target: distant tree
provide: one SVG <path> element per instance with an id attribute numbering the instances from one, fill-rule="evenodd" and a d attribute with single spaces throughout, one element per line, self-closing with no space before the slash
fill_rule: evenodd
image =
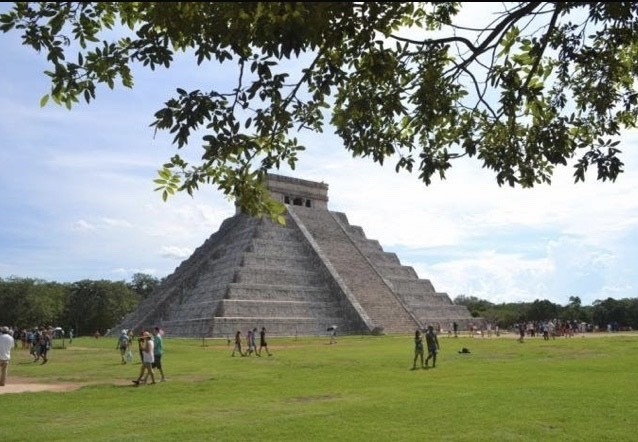
<path id="1" fill-rule="evenodd" d="M 134 309 L 139 302 L 139 295 L 130 288 L 122 281 L 117 282 L 102 280 L 98 281 L 84 280 L 72 284 L 66 314 L 69 323 L 73 325 L 77 335 L 84 334 L 91 334 L 96 330 L 104 331 L 111 328 L 121 320 L 125 314 Z"/>
<path id="2" fill-rule="evenodd" d="M 154 276 L 142 273 L 135 273 L 132 277 L 131 282 L 127 285 L 134 291 L 139 295 L 141 299 L 147 298 L 155 289 L 160 283 L 160 280 Z"/>
<path id="3" fill-rule="evenodd" d="M 592 315 L 594 323 L 604 330 L 608 324 L 615 323 L 622 327 L 630 327 L 634 329 L 638 329 L 638 299 L 634 298 L 630 299 L 626 298 L 618 300 L 612 298 L 608 298 L 604 300 L 597 300 L 593 303 L 592 310 Z"/>
<path id="4" fill-rule="evenodd" d="M 0 279 L 0 324 L 7 325 L 14 325 L 22 327 L 55 326 L 61 323 L 65 306 L 68 296 L 68 289 L 65 285 L 58 283 L 29 278 L 16 278 L 12 277 L 5 280 Z"/>
<path id="5" fill-rule="evenodd" d="M 483 312 L 484 312 L 494 305 L 490 302 L 473 296 L 460 295 L 453 299 L 454 304 L 461 305 L 467 307 L 473 317 L 483 316 Z"/>
<path id="6" fill-rule="evenodd" d="M 194 132 L 204 130 L 201 162 L 189 163 L 177 153 L 161 167 L 156 181 L 164 199 L 179 190 L 191 194 L 203 184 L 213 184 L 249 214 L 267 213 L 282 222 L 283 205 L 269 199 L 262 184 L 264 175 L 286 163 L 293 169 L 304 148 L 294 136 L 301 130 L 321 132 L 329 121 L 348 152 L 381 164 L 392 160 L 396 170 L 415 171 L 426 186 L 436 176 L 444 178 L 455 160 L 464 157 L 473 158 L 495 173 L 498 185 L 530 187 L 551 181 L 555 168 L 575 162 L 574 181 L 583 181 L 590 166 L 595 169 L 598 180 L 615 180 L 624 169 L 618 146 L 622 129 L 636 127 L 638 107 L 636 48 L 638 41 L 638 2 L 526 2 L 494 3 L 502 7 L 483 28 L 470 29 L 459 24 L 457 15 L 466 2 L 18 2 L 0 17 L 0 30 L 20 32 L 25 45 L 44 52 L 50 64 L 51 91 L 41 99 L 42 106 L 50 99 L 69 108 L 81 98 L 89 102 L 95 98 L 98 85 L 133 87 L 132 67 L 138 63 L 146 68 L 170 67 L 179 52 L 195 58 L 198 64 L 209 62 L 221 72 L 236 72 L 236 84 L 227 91 L 214 82 L 207 91 L 178 89 L 156 113 L 152 126 L 172 133 L 178 150 L 186 146 Z M 292 70 L 291 58 L 301 67 Z"/>
<path id="7" fill-rule="evenodd" d="M 561 306 L 553 303 L 548 300 L 537 300 L 527 306 L 526 311 L 526 316 L 528 320 L 537 321 L 551 320 L 557 318 L 561 309 Z"/>

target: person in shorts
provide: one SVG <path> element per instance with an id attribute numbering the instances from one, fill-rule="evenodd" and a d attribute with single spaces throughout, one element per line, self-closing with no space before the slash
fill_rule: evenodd
<path id="1" fill-rule="evenodd" d="M 166 379 L 163 370 L 162 366 L 163 346 L 163 339 L 161 335 L 162 334 L 160 328 L 156 326 L 153 331 L 154 353 L 154 361 L 152 367 L 158 370 L 160 374 L 160 382 L 164 382 Z"/>

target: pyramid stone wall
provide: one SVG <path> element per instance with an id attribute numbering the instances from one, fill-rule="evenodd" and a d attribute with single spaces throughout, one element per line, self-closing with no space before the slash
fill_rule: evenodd
<path id="1" fill-rule="evenodd" d="M 429 280 L 420 279 L 412 267 L 402 265 L 396 254 L 384 251 L 379 241 L 366 238 L 362 227 L 350 225 L 345 213 L 328 211 L 328 184 L 275 175 L 269 175 L 268 186 L 272 196 L 287 204 L 286 224 L 282 226 L 267 219 L 252 218 L 239 212 L 227 220 L 146 299 L 115 328 L 148 329 L 158 325 L 173 336 L 196 337 L 232 337 L 236 331 L 265 327 L 270 335 L 321 335 L 331 326 L 337 326 L 340 333 L 407 333 L 431 324 L 440 324 L 445 328 L 455 320 L 462 328 L 470 322 L 477 323 L 464 306 L 454 305 L 446 293 L 437 293 Z"/>

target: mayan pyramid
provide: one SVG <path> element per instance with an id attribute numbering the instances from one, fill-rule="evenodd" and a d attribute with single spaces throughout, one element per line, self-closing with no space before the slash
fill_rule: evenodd
<path id="1" fill-rule="evenodd" d="M 328 327 L 337 326 L 340 333 L 365 334 L 390 333 L 412 333 L 415 329 L 440 324 L 445 330 L 455 320 L 462 329 L 475 320 L 464 306 L 455 305 L 446 293 L 436 292 L 429 280 L 419 278 L 412 267 L 402 265 L 396 254 L 384 251 L 378 241 L 366 238 L 362 227 L 350 225 L 345 214 L 328 210 L 328 184 L 277 175 L 269 175 L 267 183 L 272 196 L 286 204 L 287 208 L 285 227 L 266 218 L 258 219 L 238 212 L 227 220 L 147 298 L 115 328 L 149 329 L 159 325 L 172 336 L 193 337 L 230 337 L 236 332 L 265 327 L 270 335 L 288 336 L 325 334 Z"/>

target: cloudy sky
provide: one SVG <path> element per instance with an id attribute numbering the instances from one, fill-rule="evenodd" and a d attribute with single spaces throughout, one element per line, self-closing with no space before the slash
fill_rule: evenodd
<path id="1" fill-rule="evenodd" d="M 200 190 L 194 197 L 179 195 L 164 202 L 153 188 L 157 169 L 175 152 L 166 134 L 155 134 L 149 126 L 155 113 L 180 85 L 186 89 L 232 80 L 218 71 L 197 68 L 192 60 L 183 60 L 167 71 L 137 71 L 134 89 L 98 90 L 98 99 L 89 105 L 79 104 L 70 111 L 50 104 L 41 109 L 38 101 L 49 90 L 44 57 L 21 45 L 17 33 L 0 35 L 3 65 L 0 71 L 0 165 L 0 279 L 13 276 L 67 282 L 89 279 L 129 280 L 136 271 L 166 277 L 234 213 L 234 205 L 213 188 Z M 497 303 L 547 299 L 565 306 L 571 296 L 579 296 L 585 305 L 606 298 L 638 297 L 638 131 L 624 133 L 621 146 L 626 172 L 614 183 L 597 182 L 592 174 L 586 183 L 574 184 L 571 169 L 560 170 L 550 185 L 525 190 L 498 187 L 493 174 L 470 161 L 456 163 L 445 181 L 436 181 L 427 188 L 415 175 L 395 173 L 392 163 L 382 167 L 364 159 L 353 159 L 341 146 L 340 140 L 328 130 L 323 134 L 302 134 L 301 139 L 308 147 L 294 172 L 284 169 L 277 173 L 329 183 L 329 209 L 346 213 L 351 224 L 361 226 L 369 239 L 377 239 L 388 252 L 396 252 L 402 263 L 413 267 L 421 278 L 430 279 L 438 291 L 482 298 Z M 198 139 L 186 149 L 198 155 Z"/>

